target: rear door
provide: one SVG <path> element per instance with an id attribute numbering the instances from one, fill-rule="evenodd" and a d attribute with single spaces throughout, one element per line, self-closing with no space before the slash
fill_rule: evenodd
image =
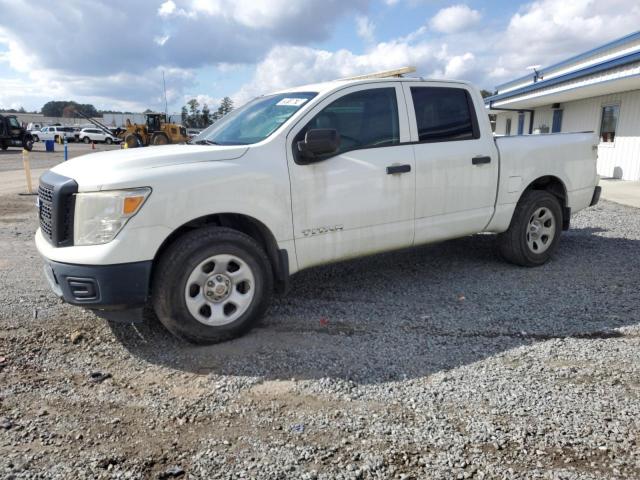
<path id="1" fill-rule="evenodd" d="M 411 135 L 414 147 L 416 165 L 416 202 L 415 243 L 417 244 L 479 232 L 484 229 L 493 214 L 497 188 L 499 159 L 488 121 L 478 121 L 478 115 L 486 115 L 483 104 L 477 102 L 469 88 L 463 84 L 439 82 L 429 83 L 403 82 L 410 115 Z"/>
<path id="2" fill-rule="evenodd" d="M 334 93 L 314 107 L 290 132 L 287 139 L 287 149 L 291 186 L 293 223 L 298 264 L 300 268 L 357 256 L 408 246 L 412 245 L 415 196 L 415 168 L 405 101 L 401 82 L 382 82 L 349 87 Z M 303 140 L 308 129 L 336 129 L 341 136 L 341 146 L 337 152 L 310 164 L 301 164 L 296 157 L 296 142 Z"/>

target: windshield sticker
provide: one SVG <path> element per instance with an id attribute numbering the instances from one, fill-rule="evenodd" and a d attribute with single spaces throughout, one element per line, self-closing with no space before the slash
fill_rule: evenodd
<path id="1" fill-rule="evenodd" d="M 280 106 L 291 106 L 298 107 L 302 105 L 308 101 L 307 99 L 303 98 L 285 98 L 281 100 L 275 105 Z"/>

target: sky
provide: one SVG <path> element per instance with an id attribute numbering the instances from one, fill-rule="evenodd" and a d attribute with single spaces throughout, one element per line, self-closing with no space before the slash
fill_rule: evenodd
<path id="1" fill-rule="evenodd" d="M 49 100 L 68 100 L 94 104 L 98 109 L 135 111 L 164 110 L 163 77 L 164 72 L 169 112 L 177 112 L 191 97 L 216 109 L 221 98 L 228 95 L 239 105 L 258 95 L 294 86 L 412 65 L 422 77 L 471 80 L 480 88 L 493 90 L 496 85 L 528 73 L 527 66 L 551 64 L 637 30 L 640 24 L 640 2 L 636 0 L 542 0 L 531 2 L 500 0 L 479 1 L 413 0 L 64 0 L 56 3 L 49 0 L 0 0 L 0 108 L 24 108 L 37 111 Z"/>

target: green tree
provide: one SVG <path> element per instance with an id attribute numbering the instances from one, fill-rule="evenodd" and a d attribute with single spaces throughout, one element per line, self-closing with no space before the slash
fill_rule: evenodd
<path id="1" fill-rule="evenodd" d="M 220 105 L 218 108 L 217 113 L 217 117 L 218 119 L 222 117 L 230 112 L 234 109 L 233 101 L 227 96 L 225 96 L 222 100 Z"/>
<path id="2" fill-rule="evenodd" d="M 201 127 L 204 128 L 208 127 L 212 122 L 209 108 L 207 104 L 205 103 L 202 108 L 201 117 Z"/>
<path id="3" fill-rule="evenodd" d="M 184 127 L 189 127 L 189 116 L 188 111 L 186 106 L 183 106 L 181 110 L 181 122 Z"/>
<path id="4" fill-rule="evenodd" d="M 49 101 L 42 107 L 41 112 L 44 116 L 55 117 L 63 117 L 65 108 L 66 108 L 68 112 L 75 111 L 79 111 L 86 115 L 93 117 L 97 117 L 100 116 L 98 112 L 94 106 L 90 104 L 79 104 L 74 101 Z"/>
<path id="5" fill-rule="evenodd" d="M 195 99 L 190 99 L 187 103 L 189 109 L 190 117 L 190 123 L 192 127 L 197 127 L 200 123 L 200 119 L 199 102 Z"/>

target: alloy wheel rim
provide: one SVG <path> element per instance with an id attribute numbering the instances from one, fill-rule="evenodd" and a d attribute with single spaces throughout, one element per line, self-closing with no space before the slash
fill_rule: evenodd
<path id="1" fill-rule="evenodd" d="M 198 321 L 208 326 L 220 326 L 229 324 L 236 320 L 247 311 L 253 300 L 255 288 L 255 278 L 251 269 L 245 261 L 235 255 L 219 254 L 210 257 L 199 263 L 190 274 L 186 283 L 184 293 L 186 305 L 192 316 Z"/>
<path id="2" fill-rule="evenodd" d="M 549 249 L 555 237 L 556 227 L 555 217 L 549 208 L 545 207 L 540 207 L 534 211 L 527 225 L 526 234 L 526 238 L 528 247 L 533 253 L 540 254 Z"/>

